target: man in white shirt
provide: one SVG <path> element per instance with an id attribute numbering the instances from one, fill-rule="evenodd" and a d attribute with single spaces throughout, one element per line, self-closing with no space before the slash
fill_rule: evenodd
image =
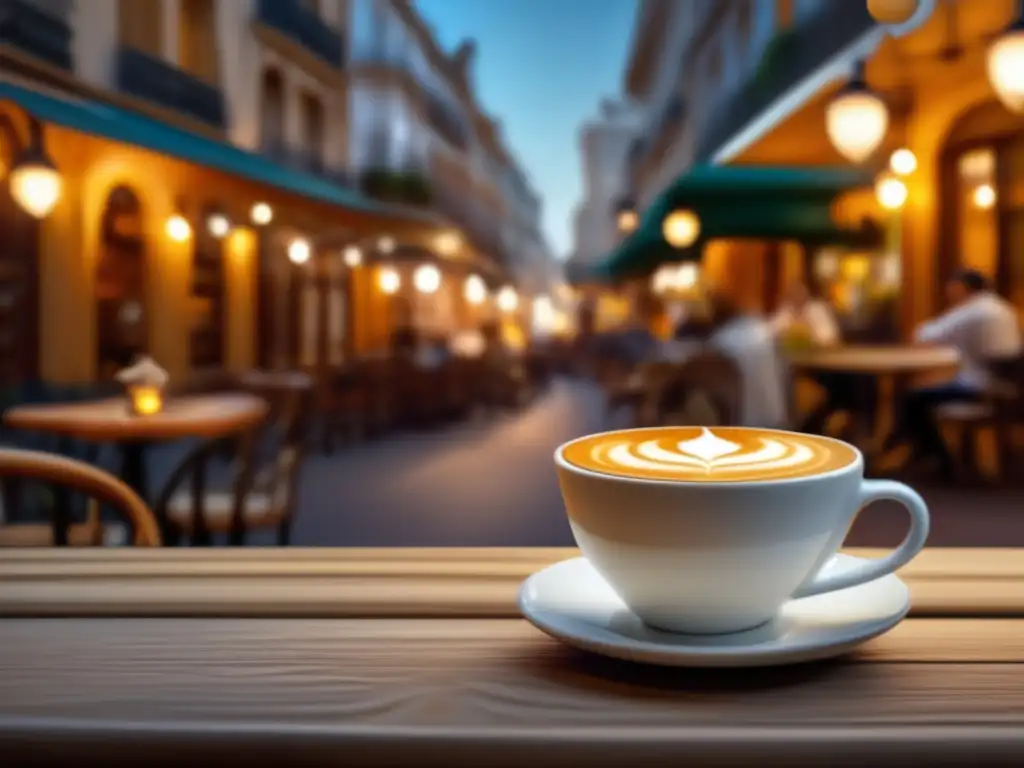
<path id="1" fill-rule="evenodd" d="M 917 459 L 936 457 L 943 461 L 943 471 L 951 467 L 950 457 L 934 418 L 934 408 L 942 403 L 977 400 L 991 383 L 990 367 L 994 363 L 1015 358 L 1021 354 L 1022 342 L 1019 317 L 1014 306 L 993 292 L 986 277 L 973 270 L 961 270 L 947 283 L 947 297 L 952 307 L 940 316 L 921 325 L 915 332 L 915 344 L 956 347 L 961 356 L 960 370 L 952 380 L 943 384 L 911 391 L 899 411 L 897 426 L 886 447 L 893 447 L 903 441 L 911 441 Z"/>

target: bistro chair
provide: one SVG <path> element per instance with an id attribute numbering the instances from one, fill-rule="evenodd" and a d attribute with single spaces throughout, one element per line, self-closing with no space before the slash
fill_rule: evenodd
<path id="1" fill-rule="evenodd" d="M 988 365 L 994 384 L 978 402 L 957 402 L 946 404 L 938 408 L 937 416 L 945 431 L 953 433 L 957 462 L 958 479 L 965 482 L 977 482 L 982 475 L 977 458 L 977 446 L 982 432 L 991 431 L 995 437 L 997 456 L 997 479 L 1003 481 L 1013 475 L 1009 470 L 1017 464 L 1019 456 L 1016 432 L 1024 423 L 1024 356 L 994 361 Z"/>
<path id="2" fill-rule="evenodd" d="M 3 522 L 0 526 L 0 547 L 97 546 L 107 544 L 130 543 L 136 546 L 160 546 L 161 538 L 156 518 L 139 496 L 124 483 L 109 473 L 78 460 L 44 452 L 15 449 L 0 449 L 0 480 L 3 484 Z M 47 523 L 11 521 L 17 517 L 25 488 L 20 485 L 25 481 L 32 481 L 54 489 L 52 503 L 47 505 L 51 520 Z M 90 503 L 84 522 L 74 522 L 70 500 L 70 491 L 77 491 L 89 497 Z M 104 524 L 100 517 L 98 501 L 110 505 L 125 522 L 118 524 Z"/>
<path id="3" fill-rule="evenodd" d="M 292 373 L 284 373 L 277 386 L 276 398 L 271 399 L 271 412 L 263 427 L 241 438 L 233 437 L 204 441 L 188 452 L 171 473 L 154 506 L 154 512 L 165 529 L 165 540 L 173 545 L 185 534 L 193 545 L 209 545 L 212 534 L 226 534 L 231 545 L 243 545 L 247 533 L 259 529 L 276 529 L 278 545 L 287 545 L 290 541 L 291 527 L 295 512 L 301 467 L 304 458 L 310 412 L 308 403 L 311 384 L 308 380 L 304 383 Z M 219 488 L 207 487 L 211 460 L 223 451 L 225 444 L 232 446 L 235 456 L 228 468 L 228 482 Z M 275 386 L 273 374 L 254 374 L 242 381 L 262 393 Z"/>

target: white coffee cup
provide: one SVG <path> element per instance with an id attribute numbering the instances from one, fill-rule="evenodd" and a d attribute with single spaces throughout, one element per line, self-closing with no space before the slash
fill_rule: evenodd
<path id="1" fill-rule="evenodd" d="M 639 618 L 657 630 L 693 634 L 712 634 L 742 631 L 771 621 L 788 600 L 849 588 L 888 575 L 912 560 L 924 546 L 930 526 L 927 505 L 914 490 L 896 481 L 863 479 L 863 456 L 853 447 L 834 440 L 852 451 L 853 460 L 840 468 L 805 476 L 765 480 L 687 482 L 606 474 L 568 462 L 562 454 L 575 440 L 556 449 L 555 463 L 573 534 L 582 553 Z M 910 529 L 901 545 L 889 555 L 838 573 L 821 573 L 822 567 L 839 549 L 860 509 L 878 500 L 897 500 L 910 514 Z M 606 435 L 628 435 L 634 429 Z"/>

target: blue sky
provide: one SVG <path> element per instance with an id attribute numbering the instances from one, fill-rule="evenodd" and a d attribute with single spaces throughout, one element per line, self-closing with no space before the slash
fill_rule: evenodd
<path id="1" fill-rule="evenodd" d="M 444 48 L 452 51 L 464 37 L 477 39 L 476 89 L 486 109 L 501 121 L 509 144 L 545 201 L 544 229 L 557 256 L 566 256 L 571 246 L 571 212 L 581 195 L 577 129 L 582 121 L 595 114 L 600 98 L 618 93 L 637 0 L 417 0 L 417 6 L 434 28 Z"/>

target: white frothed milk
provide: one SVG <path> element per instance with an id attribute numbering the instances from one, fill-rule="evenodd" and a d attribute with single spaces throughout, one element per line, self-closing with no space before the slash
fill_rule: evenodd
<path id="1" fill-rule="evenodd" d="M 802 477 L 835 470 L 856 461 L 856 453 L 843 443 L 810 435 L 741 428 L 684 428 L 642 429 L 591 436 L 568 444 L 563 450 L 565 461 L 585 469 L 618 476 L 693 482 L 735 482 Z"/>

